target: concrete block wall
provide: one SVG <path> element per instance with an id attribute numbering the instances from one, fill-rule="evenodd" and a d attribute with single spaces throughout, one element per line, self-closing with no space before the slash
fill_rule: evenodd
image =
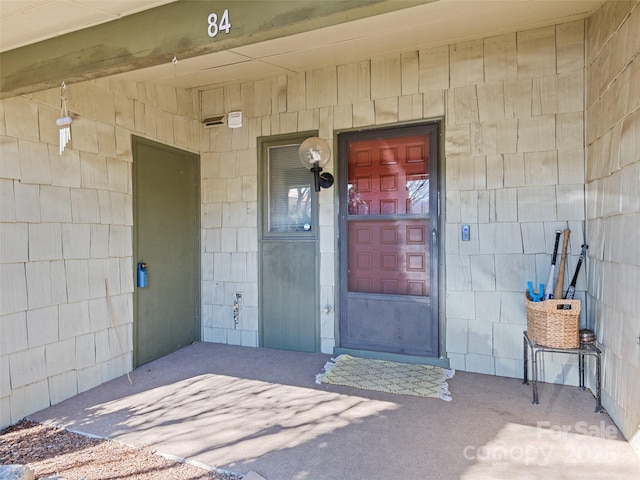
<path id="1" fill-rule="evenodd" d="M 0 428 L 16 422 L 25 416 L 123 374 L 132 369 L 133 275 L 132 242 L 132 166 L 131 133 L 194 151 L 199 149 L 199 126 L 191 93 L 171 88 L 103 80 L 66 86 L 68 106 L 73 116 L 72 140 L 61 156 L 58 150 L 59 131 L 55 121 L 60 115 L 60 88 L 2 100 L 0 108 Z"/>
<path id="2" fill-rule="evenodd" d="M 467 371 L 513 377 L 522 376 L 522 331 L 526 329 L 524 293 L 528 281 L 546 284 L 556 230 L 571 229 L 566 278 L 572 275 L 584 238 L 584 23 L 580 21 L 435 48 L 420 53 L 421 82 L 431 97 L 442 97 L 441 109 L 432 113 L 445 116 L 445 134 L 446 302 L 446 348 L 452 367 Z M 560 355 L 545 358 L 542 377 L 548 382 L 577 385 L 577 365 Z M 576 298 L 585 299 L 586 282 L 583 274 L 578 282 Z M 461 241 L 461 225 L 470 225 L 471 241 Z"/>
<path id="3" fill-rule="evenodd" d="M 635 1 L 607 2 L 587 22 L 587 157 L 587 229 L 591 240 L 588 253 L 589 301 L 591 307 L 588 320 L 604 350 L 603 393 L 603 404 L 630 443 L 640 452 L 640 297 L 637 292 L 640 282 L 640 127 L 640 2 Z"/>
<path id="4" fill-rule="evenodd" d="M 442 254 L 446 264 L 446 353 L 455 369 L 515 377 L 522 375 L 522 331 L 526 329 L 524 294 L 527 281 L 546 282 L 556 230 L 568 227 L 573 231 L 567 269 L 572 273 L 583 241 L 584 219 L 584 21 L 394 55 L 203 91 L 200 99 L 203 117 L 241 109 L 245 120 L 242 129 L 214 128 L 201 130 L 203 158 L 203 340 L 254 346 L 257 338 L 257 271 L 253 268 L 257 254 L 256 223 L 257 192 L 256 137 L 318 129 L 320 136 L 332 142 L 337 131 L 432 119 L 443 122 L 444 140 L 443 172 L 445 183 L 443 206 L 446 242 Z M 321 351 L 330 354 L 336 343 L 336 317 L 332 308 L 336 297 L 335 207 L 333 190 L 325 190 L 320 195 L 321 245 Z M 546 359 L 544 380 L 577 385 L 577 367 L 565 358 Z M 233 292 L 244 290 L 244 319 L 237 330 L 232 325 Z M 471 242 L 460 242 L 461 224 L 471 225 Z M 577 298 L 585 299 L 585 276 L 579 280 Z"/>
<path id="5" fill-rule="evenodd" d="M 321 108 L 287 111 L 287 105 L 303 106 L 319 100 L 306 98 L 305 75 L 268 79 L 204 91 L 201 95 L 201 109 L 204 117 L 236 110 L 242 111 L 244 120 L 241 128 L 230 129 L 224 126 L 201 130 L 202 213 L 203 242 L 202 263 L 202 339 L 208 341 L 255 347 L 259 346 L 258 300 L 258 193 L 257 138 L 261 136 L 315 129 L 319 129 L 321 137 L 331 140 L 332 115 L 329 108 Z M 332 192 L 323 191 L 320 195 L 321 282 L 321 297 L 325 303 L 333 306 L 333 256 L 334 248 Z M 330 353 L 334 345 L 334 313 L 322 310 L 321 331 L 321 347 L 324 352 Z M 243 292 L 238 325 L 234 325 L 233 304 L 236 292 Z M 327 71 L 318 71 L 314 81 L 323 84 L 322 77 Z M 333 171 L 330 164 L 325 170 Z"/>

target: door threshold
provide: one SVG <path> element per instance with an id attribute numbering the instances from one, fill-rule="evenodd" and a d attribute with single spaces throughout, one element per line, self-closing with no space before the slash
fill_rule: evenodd
<path id="1" fill-rule="evenodd" d="M 449 359 L 437 357 L 419 356 L 401 354 L 382 352 L 335 347 L 333 351 L 334 355 L 347 354 L 356 357 L 366 358 L 412 364 L 418 364 L 436 366 L 444 368 L 449 368 Z"/>

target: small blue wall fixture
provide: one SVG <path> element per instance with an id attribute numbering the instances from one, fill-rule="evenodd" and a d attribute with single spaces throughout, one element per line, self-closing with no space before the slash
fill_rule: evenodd
<path id="1" fill-rule="evenodd" d="M 147 264 L 143 262 L 139 262 L 137 269 L 137 288 L 148 288 L 148 279 Z"/>

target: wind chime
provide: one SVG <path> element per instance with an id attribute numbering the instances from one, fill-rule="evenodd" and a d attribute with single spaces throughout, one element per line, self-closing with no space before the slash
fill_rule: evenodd
<path id="1" fill-rule="evenodd" d="M 63 80 L 61 87 L 61 118 L 56 119 L 56 123 L 60 129 L 59 136 L 59 153 L 61 156 L 66 146 L 71 139 L 71 130 L 70 126 L 72 122 L 72 119 L 68 112 L 66 102 L 66 86 Z"/>

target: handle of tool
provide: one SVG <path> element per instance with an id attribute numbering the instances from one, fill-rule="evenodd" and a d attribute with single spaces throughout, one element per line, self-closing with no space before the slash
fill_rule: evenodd
<path id="1" fill-rule="evenodd" d="M 558 275 L 557 280 L 554 291 L 554 298 L 559 299 L 563 298 L 563 293 L 564 277 L 566 266 L 566 256 L 568 247 L 570 232 L 569 228 L 564 230 L 562 253 L 558 271 Z"/>

